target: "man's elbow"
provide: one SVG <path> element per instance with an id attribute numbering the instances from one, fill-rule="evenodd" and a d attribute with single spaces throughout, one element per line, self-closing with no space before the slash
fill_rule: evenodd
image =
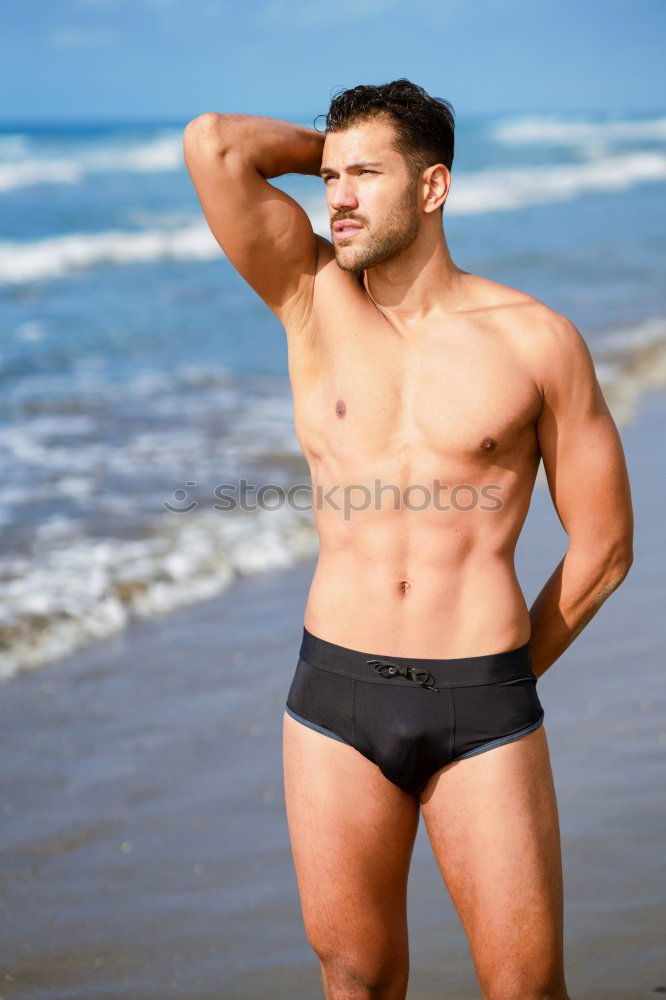
<path id="1" fill-rule="evenodd" d="M 230 152 L 247 149 L 247 132 L 244 128 L 242 116 L 223 113 L 205 112 L 190 120 L 183 131 L 183 148 L 186 161 L 190 158 L 195 159 L 200 156 L 206 163 L 211 157 L 216 161 L 225 158 Z"/>
<path id="2" fill-rule="evenodd" d="M 608 544 L 604 553 L 603 564 L 604 583 L 617 586 L 625 579 L 629 572 L 633 563 L 633 540 L 631 536 L 621 536 Z"/>
<path id="3" fill-rule="evenodd" d="M 223 115 L 213 112 L 205 112 L 190 120 L 183 131 L 183 140 L 186 149 L 190 145 L 200 146 L 205 143 L 207 145 L 213 144 L 218 145 L 222 143 Z"/>
<path id="4" fill-rule="evenodd" d="M 633 562 L 633 550 L 632 535 L 622 534 L 615 537 L 570 540 L 568 548 L 568 556 L 572 567 L 590 580 L 590 583 L 609 591 L 620 585 L 628 574 Z"/>

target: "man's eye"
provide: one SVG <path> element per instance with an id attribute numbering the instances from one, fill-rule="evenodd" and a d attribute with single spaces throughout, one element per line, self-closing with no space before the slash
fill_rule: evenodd
<path id="1" fill-rule="evenodd" d="M 366 173 L 372 174 L 376 174 L 376 171 L 365 168 L 359 169 L 359 174 Z M 326 176 L 322 176 L 322 180 L 325 185 L 329 180 L 333 179 L 333 177 L 331 174 Z"/>

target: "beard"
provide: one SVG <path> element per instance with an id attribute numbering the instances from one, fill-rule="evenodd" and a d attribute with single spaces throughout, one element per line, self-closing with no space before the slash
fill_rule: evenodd
<path id="1" fill-rule="evenodd" d="M 341 270 L 353 272 L 365 270 L 395 258 L 412 244 L 418 235 L 420 220 L 417 198 L 418 178 L 414 178 L 377 230 L 366 229 L 367 239 L 366 245 L 356 248 L 352 246 L 341 248 L 334 242 L 336 261 Z"/>

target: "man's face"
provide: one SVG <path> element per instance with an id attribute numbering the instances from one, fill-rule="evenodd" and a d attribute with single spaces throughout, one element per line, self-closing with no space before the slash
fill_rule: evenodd
<path id="1" fill-rule="evenodd" d="M 393 146 L 394 130 L 392 124 L 384 119 L 373 119 L 340 132 L 327 134 L 323 150 L 321 174 L 325 184 L 331 225 L 331 235 L 337 262 L 340 268 L 347 271 L 359 271 L 392 259 L 411 245 L 418 233 L 420 222 L 417 192 L 419 179 L 411 176 L 404 158 Z"/>

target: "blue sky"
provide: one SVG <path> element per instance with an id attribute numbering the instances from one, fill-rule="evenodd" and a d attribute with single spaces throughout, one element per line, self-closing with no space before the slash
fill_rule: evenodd
<path id="1" fill-rule="evenodd" d="M 3 0 L 0 28 L 0 119 L 5 120 L 92 120 L 160 118 L 184 122 L 202 111 L 233 111 L 307 120 L 327 109 L 332 91 L 364 82 L 377 83 L 405 76 L 453 102 L 457 115 L 523 111 L 663 111 L 666 77 L 663 54 L 666 19 L 665 0 L 325 0 L 57 0 Z"/>

